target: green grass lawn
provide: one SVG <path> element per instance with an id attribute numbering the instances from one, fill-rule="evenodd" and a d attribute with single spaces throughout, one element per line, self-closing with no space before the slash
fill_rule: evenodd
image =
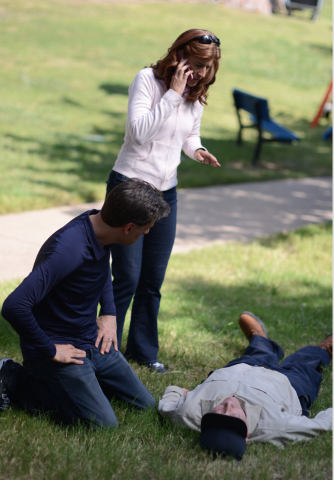
<path id="1" fill-rule="evenodd" d="M 0 88 L 0 174 L 1 178 L 0 213 L 5 213 L 103 199 L 107 176 L 113 165 L 123 140 L 127 105 L 127 90 L 138 70 L 158 60 L 182 31 L 199 26 L 210 29 L 222 40 L 222 60 L 216 83 L 210 90 L 209 105 L 205 110 L 202 123 L 203 144 L 221 161 L 222 169 L 215 169 L 186 160 L 179 167 L 179 186 L 186 187 L 254 180 L 331 174 L 331 146 L 321 141 L 321 134 L 327 126 L 324 120 L 318 129 L 311 129 L 309 125 L 325 93 L 331 77 L 331 2 L 327 0 L 317 23 L 309 20 L 310 12 L 295 13 L 292 17 L 277 14 L 269 17 L 243 12 L 212 3 L 119 3 L 40 0 L 2 0 L 0 6 L 0 49 L 1 65 Z M 249 167 L 254 146 L 255 132 L 247 131 L 244 147 L 236 147 L 237 121 L 230 92 L 234 86 L 269 99 L 273 117 L 296 132 L 303 139 L 299 145 L 270 144 L 264 146 L 261 165 L 256 169 Z M 104 135 L 106 143 L 95 143 L 87 140 L 87 135 Z"/>
<path id="2" fill-rule="evenodd" d="M 287 355 L 307 344 L 318 344 L 332 329 L 331 225 L 317 225 L 303 228 L 294 233 L 280 235 L 248 244 L 230 243 L 172 256 L 163 287 L 163 295 L 159 319 L 160 351 L 159 360 L 167 364 L 172 373 L 165 375 L 152 374 L 143 367 L 134 366 L 135 371 L 157 400 L 161 397 L 166 386 L 173 384 L 191 389 L 207 376 L 209 371 L 222 367 L 230 360 L 242 354 L 247 344 L 237 324 L 239 314 L 246 309 L 254 312 L 265 322 L 270 336 L 281 343 Z M 297 480 L 331 479 L 332 433 L 327 432 L 310 441 L 287 445 L 283 451 L 270 444 L 249 444 L 242 463 L 230 460 L 214 461 L 198 447 L 199 433 L 178 428 L 162 420 L 156 411 L 138 413 L 125 405 L 112 401 L 121 428 L 117 431 L 99 432 L 77 428 L 70 430 L 54 425 L 49 419 L 35 419 L 13 408 L 0 416 L 0 479 L 78 479 L 181 480 L 206 479 Z M 0 318 L 0 357 L 9 356 L 21 362 L 18 335 Z M 332 405 L 332 385 L 331 368 L 324 372 L 319 397 L 311 412 L 311 417 Z M 16 287 L 18 280 L 2 284 L 0 303 Z"/>

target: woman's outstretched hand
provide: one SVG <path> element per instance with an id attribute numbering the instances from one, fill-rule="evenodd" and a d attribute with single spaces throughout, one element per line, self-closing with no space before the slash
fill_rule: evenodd
<path id="1" fill-rule="evenodd" d="M 191 70 L 186 71 L 190 67 L 188 63 L 187 64 L 187 59 L 182 59 L 179 63 L 173 76 L 171 81 L 170 88 L 172 89 L 181 96 L 184 92 L 187 82 L 189 75 L 194 72 Z"/>
<path id="2" fill-rule="evenodd" d="M 194 155 L 196 160 L 201 163 L 205 163 L 212 166 L 216 167 L 220 167 L 221 166 L 213 155 L 206 151 L 201 149 L 198 150 L 197 149 Z"/>

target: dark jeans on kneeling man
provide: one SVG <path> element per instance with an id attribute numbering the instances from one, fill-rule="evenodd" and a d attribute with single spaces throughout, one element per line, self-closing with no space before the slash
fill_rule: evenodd
<path id="1" fill-rule="evenodd" d="M 86 351 L 87 355 L 82 365 L 58 363 L 48 359 L 31 360 L 24 362 L 24 368 L 15 363 L 11 368 L 11 377 L 16 376 L 16 382 L 11 382 L 13 387 L 8 393 L 10 400 L 19 407 L 25 409 L 33 415 L 37 415 L 41 412 L 50 413 L 55 420 L 65 425 L 70 425 L 82 421 L 91 425 L 96 428 L 118 427 L 118 423 L 113 409 L 109 400 L 114 397 L 125 401 L 137 407 L 144 409 L 154 407 L 156 403 L 150 392 L 146 389 L 121 353 L 115 351 L 112 346 L 109 352 L 101 356 L 99 348 L 92 348 Z"/>

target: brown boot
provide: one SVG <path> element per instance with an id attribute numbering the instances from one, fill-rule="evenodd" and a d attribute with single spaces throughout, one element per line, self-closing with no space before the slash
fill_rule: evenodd
<path id="1" fill-rule="evenodd" d="M 267 338 L 269 338 L 264 324 L 257 316 L 250 312 L 245 311 L 240 315 L 239 320 L 239 325 L 249 342 L 254 335 L 258 335 Z"/>
<path id="2" fill-rule="evenodd" d="M 317 345 L 318 347 L 322 348 L 327 351 L 327 352 L 330 356 L 331 360 L 332 358 L 332 332 L 329 336 L 324 339 L 321 343 Z"/>

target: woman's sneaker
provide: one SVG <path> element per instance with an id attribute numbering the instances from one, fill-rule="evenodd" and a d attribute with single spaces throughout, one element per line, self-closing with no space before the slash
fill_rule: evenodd
<path id="1" fill-rule="evenodd" d="M 6 365 L 11 364 L 9 363 L 14 363 L 11 359 L 7 358 L 3 358 L 5 359 L 0 360 L 0 410 L 4 410 L 8 408 L 10 404 L 10 400 L 7 394 L 5 386 Z"/>
<path id="2" fill-rule="evenodd" d="M 153 363 L 144 364 L 153 372 L 160 373 L 169 373 L 169 370 L 164 367 L 164 364 L 157 362 L 155 362 Z"/>

